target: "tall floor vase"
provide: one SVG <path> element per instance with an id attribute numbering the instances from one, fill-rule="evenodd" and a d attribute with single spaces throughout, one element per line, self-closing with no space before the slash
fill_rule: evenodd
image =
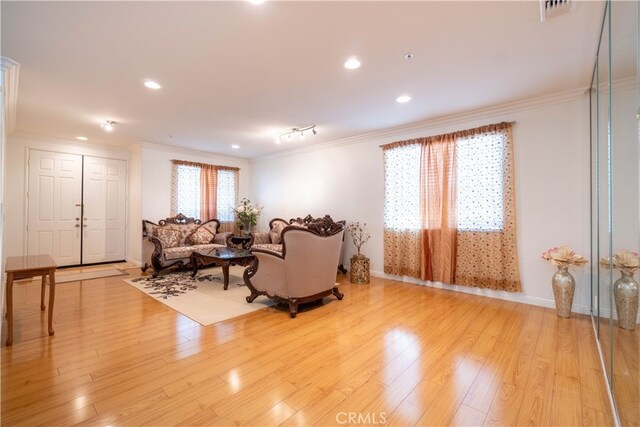
<path id="1" fill-rule="evenodd" d="M 575 289 L 575 279 L 568 270 L 568 266 L 558 266 L 558 271 L 552 276 L 552 284 L 554 295 L 556 308 L 558 316 L 565 318 L 569 318 L 571 314 L 572 303 L 573 301 Z"/>
<path id="2" fill-rule="evenodd" d="M 370 283 L 370 262 L 369 258 L 361 254 L 357 254 L 352 256 L 351 260 L 350 279 L 351 283 L 358 284 L 366 284 Z"/>
<path id="3" fill-rule="evenodd" d="M 636 322 L 638 311 L 638 284 L 633 278 L 632 273 L 626 272 L 621 270 L 621 277 L 614 282 L 613 289 L 619 327 L 628 330 L 635 330 Z"/>

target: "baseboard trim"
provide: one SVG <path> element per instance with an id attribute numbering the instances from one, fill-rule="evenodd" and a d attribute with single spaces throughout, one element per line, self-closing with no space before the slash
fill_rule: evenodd
<path id="1" fill-rule="evenodd" d="M 129 257 L 126 259 L 127 263 L 128 263 L 132 264 L 138 267 L 140 267 L 142 266 L 142 262 L 133 258 Z"/>
<path id="2" fill-rule="evenodd" d="M 387 274 L 379 271 L 371 271 L 372 276 L 413 284 L 451 291 L 476 295 L 491 298 L 532 305 L 548 308 L 555 308 L 555 300 L 529 296 L 520 293 L 516 293 L 456 285 L 449 285 L 438 282 L 429 282 L 405 276 L 399 276 Z M 591 307 L 574 303 L 572 307 L 572 312 L 587 315 L 591 315 Z M 608 318 L 611 314 L 610 310 L 601 309 L 601 317 Z M 635 323 L 640 324 L 640 312 Z M 613 318 L 617 320 L 614 309 Z"/>

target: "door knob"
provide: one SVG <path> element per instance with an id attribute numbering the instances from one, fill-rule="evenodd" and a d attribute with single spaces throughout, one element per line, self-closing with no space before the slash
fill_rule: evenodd
<path id="1" fill-rule="evenodd" d="M 81 219 L 78 217 L 76 217 L 75 220 L 78 221 Z"/>
<path id="2" fill-rule="evenodd" d="M 75 227 L 78 228 L 81 226 L 79 224 L 75 224 Z"/>
<path id="3" fill-rule="evenodd" d="M 88 227 L 88 225 L 87 224 L 83 224 L 83 227 Z"/>

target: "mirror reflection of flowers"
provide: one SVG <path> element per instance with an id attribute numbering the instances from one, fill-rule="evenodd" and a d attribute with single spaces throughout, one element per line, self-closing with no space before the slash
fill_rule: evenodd
<path id="1" fill-rule="evenodd" d="M 615 254 L 614 254 L 612 258 L 608 257 L 602 258 L 599 264 L 606 269 L 607 269 L 611 266 L 621 271 L 632 275 L 640 269 L 640 257 L 638 253 L 627 250 L 623 250 Z"/>
<path id="2" fill-rule="evenodd" d="M 255 226 L 257 223 L 258 218 L 263 208 L 257 205 L 253 205 L 249 199 L 243 198 L 241 202 L 234 210 L 237 215 L 238 219 L 237 223 L 241 225 L 248 224 Z"/>
<path id="3" fill-rule="evenodd" d="M 582 256 L 576 254 L 570 247 L 566 246 L 562 246 L 560 247 L 555 247 L 548 250 L 542 254 L 542 258 L 547 261 L 550 261 L 553 265 L 560 266 L 569 266 L 573 265 L 578 266 L 582 266 L 586 264 L 587 260 Z"/>
<path id="4" fill-rule="evenodd" d="M 366 223 L 361 224 L 358 222 L 352 223 L 347 226 L 347 230 L 351 233 L 353 242 L 357 249 L 357 254 L 360 255 L 361 246 L 365 243 L 370 239 L 370 235 L 366 229 Z"/>

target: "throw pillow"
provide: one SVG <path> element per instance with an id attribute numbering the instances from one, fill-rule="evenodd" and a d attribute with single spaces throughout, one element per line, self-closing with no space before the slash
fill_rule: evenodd
<path id="1" fill-rule="evenodd" d="M 212 242 L 215 236 L 214 234 L 204 227 L 201 226 L 188 236 L 186 240 L 189 244 L 194 245 L 207 244 Z"/>
<path id="2" fill-rule="evenodd" d="M 165 228 L 157 228 L 154 232 L 155 237 L 159 239 L 164 249 L 167 248 L 175 247 L 179 246 L 180 233 L 178 230 Z"/>
<path id="3" fill-rule="evenodd" d="M 280 244 L 282 241 L 281 237 L 283 229 L 288 225 L 284 222 L 280 221 L 278 221 L 273 224 L 273 227 L 270 232 L 271 243 L 276 244 Z"/>

